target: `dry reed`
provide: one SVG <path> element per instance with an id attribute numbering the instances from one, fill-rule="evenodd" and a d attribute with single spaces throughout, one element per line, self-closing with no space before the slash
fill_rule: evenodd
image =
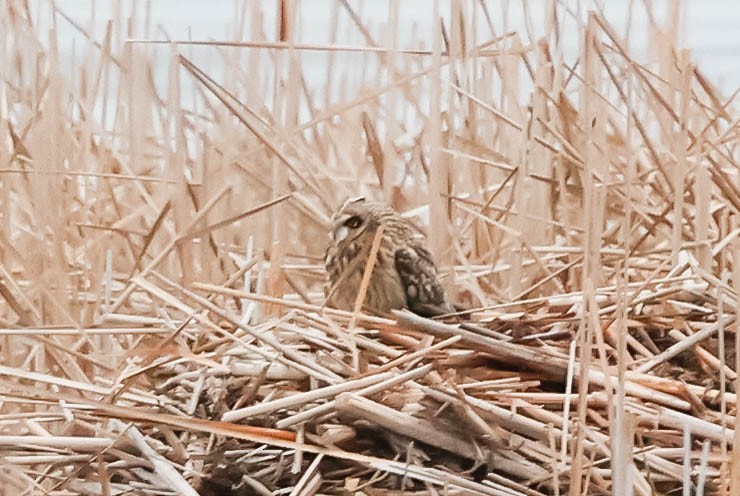
<path id="1" fill-rule="evenodd" d="M 264 14 L 257 2 L 236 2 L 232 39 L 171 42 L 146 30 L 148 8 L 117 14 L 99 34 L 72 19 L 57 3 L 32 12 L 25 1 L 10 0 L 0 13 L 2 83 L 0 87 L 0 213 L 3 219 L 0 258 L 0 486 L 3 494 L 420 494 L 561 495 L 740 494 L 740 461 L 736 459 L 738 366 L 736 310 L 740 297 L 738 102 L 719 93 L 679 44 L 679 2 L 662 25 L 650 10 L 633 18 L 646 19 L 651 51 L 640 59 L 598 8 L 582 16 L 556 1 L 522 5 L 525 26 L 544 25 L 542 34 L 508 30 L 507 7 L 469 1 L 430 5 L 433 27 L 426 40 L 406 42 L 398 3 L 391 2 L 385 31 L 366 25 L 356 3 L 336 0 L 328 43 L 302 41 L 296 2 L 280 1 L 275 31 L 263 33 Z M 322 259 L 329 213 L 343 197 L 360 194 L 384 200 L 423 223 L 451 294 L 470 309 L 463 324 L 429 321 L 405 312 L 381 317 L 324 309 Z M 73 29 L 86 42 L 69 53 L 60 50 L 62 29 Z M 581 46 L 574 60 L 566 58 L 563 29 L 576 33 Z M 325 86 L 317 92 L 306 70 L 326 70 Z M 337 41 L 349 30 L 363 41 L 355 44 Z"/>

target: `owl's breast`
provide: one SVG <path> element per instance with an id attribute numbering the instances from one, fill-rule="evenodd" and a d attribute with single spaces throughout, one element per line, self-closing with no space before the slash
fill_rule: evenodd
<path id="1" fill-rule="evenodd" d="M 385 263 L 378 264 L 373 271 L 365 300 L 366 306 L 375 311 L 383 313 L 388 313 L 393 309 L 401 309 L 406 307 L 406 294 L 400 278 L 392 261 L 385 261 Z"/>
<path id="2" fill-rule="evenodd" d="M 331 284 L 334 288 L 330 298 L 330 304 L 336 308 L 349 311 L 353 311 L 369 255 L 365 250 L 361 250 L 348 244 L 335 252 L 327 254 L 326 264 Z M 390 253 L 391 248 L 385 239 L 377 255 L 364 300 L 364 307 L 374 312 L 387 313 L 392 309 L 400 309 L 406 307 L 406 296 L 401 279 L 396 269 L 394 260 Z"/>

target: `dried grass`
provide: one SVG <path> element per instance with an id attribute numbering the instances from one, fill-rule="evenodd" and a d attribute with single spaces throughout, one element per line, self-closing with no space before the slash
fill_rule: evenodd
<path id="1" fill-rule="evenodd" d="M 649 16 L 650 60 L 634 58 L 626 42 L 597 9 L 582 22 L 558 2 L 543 3 L 544 37 L 509 31 L 484 3 L 454 3 L 448 19 L 433 30 L 431 46 L 401 46 L 398 5 L 391 8 L 383 42 L 363 20 L 354 3 L 337 1 L 335 32 L 358 31 L 365 44 L 304 43 L 296 38 L 296 5 L 282 1 L 276 34 L 262 34 L 257 3 L 237 3 L 234 39 L 162 45 L 137 30 L 142 13 L 112 19 L 103 36 L 87 37 L 83 61 L 59 53 L 56 29 L 47 33 L 22 1 L 10 1 L 1 13 L 3 82 L 0 88 L 0 214 L 3 220 L 0 260 L 0 482 L 5 494 L 401 494 L 577 495 L 582 494 L 740 494 L 740 476 L 732 447 L 736 438 L 738 369 L 736 309 L 740 300 L 737 102 L 720 94 L 678 45 L 678 6 L 663 27 Z M 420 216 L 451 293 L 471 309 L 462 324 L 434 322 L 403 312 L 384 318 L 323 308 L 323 256 L 329 212 L 347 194 L 383 198 L 410 216 Z M 314 94 L 303 71 L 315 52 L 327 54 L 328 85 Z M 582 42 L 575 65 L 565 61 L 562 28 L 576 26 Z M 59 9 L 51 11 L 52 24 L 87 31 Z M 203 54 L 219 62 L 219 71 L 203 69 Z M 361 62 L 344 70 L 347 53 Z M 361 90 L 348 83 L 360 70 Z M 535 21 L 524 3 L 527 27 Z M 431 18 L 442 13 L 435 0 Z"/>

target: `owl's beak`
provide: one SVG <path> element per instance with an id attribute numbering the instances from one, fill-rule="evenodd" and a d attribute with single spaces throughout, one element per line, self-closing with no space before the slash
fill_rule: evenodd
<path id="1" fill-rule="evenodd" d="M 332 236 L 334 242 L 338 243 L 342 241 L 348 237 L 349 233 L 349 228 L 343 225 L 341 225 L 333 231 Z"/>
<path id="2" fill-rule="evenodd" d="M 335 219 L 335 227 L 331 233 L 331 237 L 334 242 L 337 243 L 344 241 L 348 237 L 350 233 L 350 229 L 344 224 L 350 216 L 346 214 L 342 214 L 339 218 Z"/>

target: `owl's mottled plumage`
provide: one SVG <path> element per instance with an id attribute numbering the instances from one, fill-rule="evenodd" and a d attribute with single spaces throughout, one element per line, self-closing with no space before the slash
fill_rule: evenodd
<path id="1" fill-rule="evenodd" d="M 365 297 L 364 308 L 382 314 L 394 309 L 406 308 L 420 315 L 428 317 L 455 312 L 454 308 L 448 303 L 446 294 L 438 279 L 437 272 L 431 253 L 422 246 L 411 223 L 385 204 L 359 198 L 349 200 L 333 215 L 330 235 L 331 241 L 326 253 L 325 262 L 330 281 L 329 294 L 329 305 L 344 310 L 353 310 L 373 241 L 379 226 L 383 225 L 383 235 Z"/>

